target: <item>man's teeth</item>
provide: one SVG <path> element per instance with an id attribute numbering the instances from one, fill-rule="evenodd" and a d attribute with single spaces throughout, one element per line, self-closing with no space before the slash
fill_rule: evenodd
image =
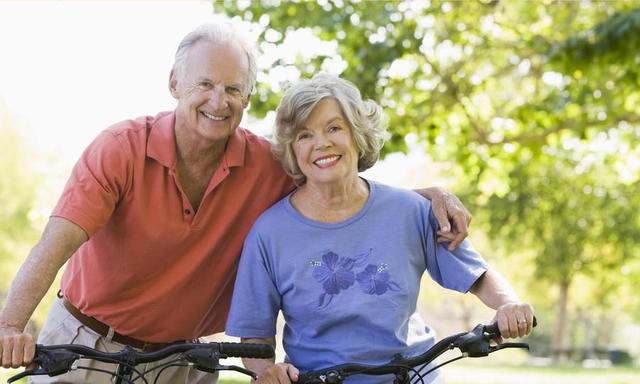
<path id="1" fill-rule="evenodd" d="M 334 161 L 338 160 L 340 156 L 332 156 L 330 157 L 324 158 L 316 160 L 314 163 L 318 165 L 325 165 Z"/>
<path id="2" fill-rule="evenodd" d="M 210 119 L 218 121 L 224 120 L 227 117 L 223 116 L 216 116 L 209 114 L 205 112 L 202 112 L 203 115 Z"/>

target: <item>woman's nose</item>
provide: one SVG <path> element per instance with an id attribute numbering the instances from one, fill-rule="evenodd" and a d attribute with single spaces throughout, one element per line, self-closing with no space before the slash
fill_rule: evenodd
<path id="1" fill-rule="evenodd" d="M 323 133 L 319 133 L 321 134 L 316 134 L 314 137 L 315 140 L 314 145 L 315 149 L 322 149 L 330 147 L 332 144 L 330 139 Z"/>

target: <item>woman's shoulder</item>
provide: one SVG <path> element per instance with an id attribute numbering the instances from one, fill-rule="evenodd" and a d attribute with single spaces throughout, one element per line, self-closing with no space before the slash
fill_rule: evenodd
<path id="1" fill-rule="evenodd" d="M 414 207 L 423 206 L 428 209 L 430 206 L 430 201 L 411 189 L 397 187 L 374 181 L 369 181 L 371 186 L 375 191 L 378 200 L 384 203 L 405 204 Z"/>
<path id="2" fill-rule="evenodd" d="M 257 219 L 253 225 L 252 230 L 254 232 L 259 232 L 263 233 L 271 231 L 281 226 L 281 224 L 287 214 L 287 205 L 289 204 L 288 200 L 290 195 L 287 195 L 265 210 Z"/>

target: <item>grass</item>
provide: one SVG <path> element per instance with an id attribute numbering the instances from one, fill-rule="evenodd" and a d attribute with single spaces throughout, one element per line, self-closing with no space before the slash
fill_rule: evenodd
<path id="1" fill-rule="evenodd" d="M 587 369 L 576 366 L 564 366 L 538 367 L 485 364 L 474 362 L 460 362 L 443 368 L 444 373 L 447 384 L 537 384 L 541 383 L 550 384 L 635 384 L 640 383 L 640 368 L 624 367 L 593 369 Z M 250 380 L 226 376 L 229 373 L 223 373 L 219 384 L 247 384 Z M 4 369 L 0 369 L 0 383 L 5 383 L 8 377 L 18 372 L 18 370 L 11 371 Z M 19 384 L 24 384 L 27 380 L 21 380 Z"/>

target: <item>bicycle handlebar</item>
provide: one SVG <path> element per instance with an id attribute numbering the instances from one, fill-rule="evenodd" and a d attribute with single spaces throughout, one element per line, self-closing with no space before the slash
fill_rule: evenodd
<path id="1" fill-rule="evenodd" d="M 11 383 L 27 376 L 36 375 L 44 375 L 55 376 L 70 371 L 74 362 L 79 359 L 86 358 L 113 364 L 121 364 L 131 366 L 161 360 L 171 355 L 182 354 L 182 358 L 194 364 L 197 369 L 211 372 L 225 367 L 218 366 L 218 359 L 231 357 L 250 358 L 274 358 L 274 349 L 271 345 L 261 344 L 217 342 L 210 343 L 187 343 L 173 344 L 153 352 L 140 352 L 130 347 L 125 347 L 122 351 L 113 353 L 99 351 L 83 345 L 68 344 L 64 345 L 52 345 L 46 346 L 37 344 L 34 361 L 40 368 L 23 372 L 10 378 L 7 382 Z M 247 371 L 243 372 L 252 375 L 254 372 Z"/>
<path id="2" fill-rule="evenodd" d="M 299 374 L 298 384 L 342 383 L 345 378 L 354 374 L 378 375 L 406 373 L 409 367 L 417 367 L 427 365 L 448 350 L 456 348 L 462 352 L 464 357 L 482 357 L 501 349 L 512 348 L 530 349 L 527 343 L 504 343 L 497 345 L 490 345 L 491 341 L 501 336 L 497 322 L 489 325 L 478 324 L 473 330 L 449 336 L 439 341 L 425 352 L 417 356 L 406 358 L 398 354 L 389 362 L 381 365 L 353 364 L 349 363 L 334 366 L 323 369 Z M 537 321 L 534 316 L 533 327 L 537 327 Z"/>

